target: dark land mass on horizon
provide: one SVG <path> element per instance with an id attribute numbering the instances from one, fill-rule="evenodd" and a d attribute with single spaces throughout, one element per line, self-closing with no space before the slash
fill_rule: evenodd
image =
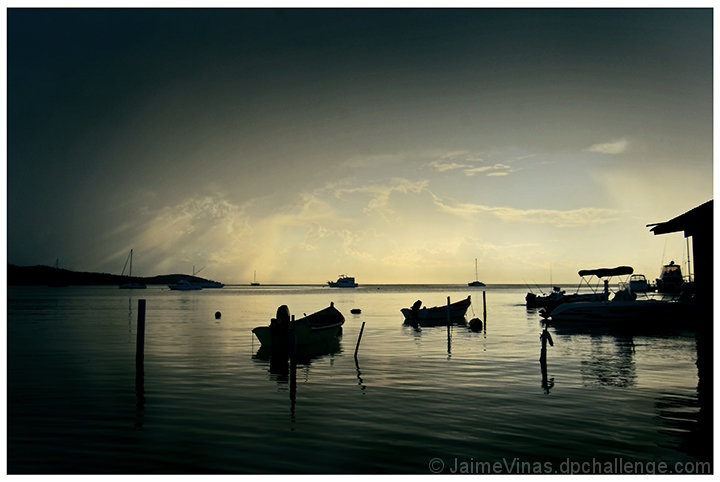
<path id="1" fill-rule="evenodd" d="M 149 277 L 124 276 L 106 273 L 78 272 L 43 265 L 31 266 L 19 266 L 8 264 L 7 280 L 9 285 L 58 286 L 81 285 L 118 285 L 126 283 L 143 283 L 149 285 L 165 285 L 174 284 L 184 279 L 192 283 L 212 281 L 207 279 L 191 275 L 181 274 L 172 274 Z"/>

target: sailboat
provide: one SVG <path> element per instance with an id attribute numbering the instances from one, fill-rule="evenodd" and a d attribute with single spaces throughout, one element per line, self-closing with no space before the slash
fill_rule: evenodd
<path id="1" fill-rule="evenodd" d="M 120 289 L 146 289 L 146 284 L 139 282 L 134 282 L 130 281 L 130 282 L 118 285 Z M 129 271 L 128 278 L 132 279 L 132 266 L 133 250 L 131 249 L 122 272 L 120 276 L 123 276 L 129 261 Z"/>
<path id="2" fill-rule="evenodd" d="M 479 281 L 478 280 L 477 257 L 476 259 L 475 257 L 475 281 L 469 282 L 468 285 L 469 286 L 483 287 L 486 286 L 483 282 Z"/>
<path id="3" fill-rule="evenodd" d="M 254 271 L 254 277 L 253 282 L 250 283 L 251 286 L 260 286 L 260 283 L 256 281 L 256 271 Z"/>

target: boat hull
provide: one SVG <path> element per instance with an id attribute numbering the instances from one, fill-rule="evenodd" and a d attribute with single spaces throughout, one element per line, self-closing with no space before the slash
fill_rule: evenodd
<path id="1" fill-rule="evenodd" d="M 581 322 L 604 323 L 640 323 L 655 324 L 660 322 L 675 321 L 685 322 L 690 314 L 694 313 L 694 305 L 675 301 L 650 300 L 590 302 L 559 305 L 549 315 L 551 322 Z"/>
<path id="2" fill-rule="evenodd" d="M 344 322 L 344 316 L 332 306 L 289 323 L 278 323 L 275 318 L 269 326 L 256 327 L 252 331 L 263 346 L 277 350 L 288 350 L 292 343 L 297 347 L 309 347 L 326 344 L 341 335 Z"/>
<path id="3" fill-rule="evenodd" d="M 402 308 L 401 312 L 405 318 L 405 323 L 407 324 L 423 326 L 427 327 L 432 326 L 440 326 L 448 324 L 448 319 L 451 324 L 466 324 L 465 315 L 471 303 L 471 299 L 469 295 L 466 299 L 444 306 L 424 308 L 415 311 L 410 308 Z"/>

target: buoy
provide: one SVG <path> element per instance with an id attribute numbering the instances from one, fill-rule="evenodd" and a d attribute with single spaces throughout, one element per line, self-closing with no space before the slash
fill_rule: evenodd
<path id="1" fill-rule="evenodd" d="M 474 331 L 478 331 L 482 330 L 482 321 L 478 318 L 474 318 L 469 321 L 469 325 L 470 329 Z"/>
<path id="2" fill-rule="evenodd" d="M 221 312 L 217 311 L 216 313 L 215 311 L 215 319 L 220 319 L 221 317 Z"/>
<path id="3" fill-rule="evenodd" d="M 352 314 L 359 314 L 361 313 L 361 309 L 357 308 L 350 310 Z"/>

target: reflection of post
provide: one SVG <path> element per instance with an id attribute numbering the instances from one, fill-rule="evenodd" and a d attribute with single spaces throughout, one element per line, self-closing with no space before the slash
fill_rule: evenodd
<path id="1" fill-rule="evenodd" d="M 547 329 L 547 326 L 545 326 L 540 336 L 541 342 L 540 364 L 541 366 L 541 385 L 546 395 L 549 394 L 550 390 L 554 385 L 554 378 L 548 380 L 547 371 L 547 346 L 548 342 L 553 347 L 553 341 L 551 336 Z"/>
<path id="2" fill-rule="evenodd" d="M 289 383 L 290 393 L 289 393 L 291 404 L 291 422 L 294 424 L 295 420 L 296 390 L 297 390 L 296 375 L 297 368 L 296 359 L 292 355 L 290 363 Z"/>
<path id="3" fill-rule="evenodd" d="M 451 342 L 450 325 L 451 321 L 450 312 L 450 298 L 448 295 L 447 300 L 447 348 L 448 356 L 452 355 L 451 354 Z"/>
<path id="4" fill-rule="evenodd" d="M 486 293 L 487 292 L 483 291 L 483 320 L 485 325 L 487 325 L 487 320 L 486 301 Z"/>
<path id="5" fill-rule="evenodd" d="M 135 428 L 141 428 L 143 424 L 145 399 L 144 394 L 144 346 L 145 316 L 146 300 L 141 298 L 138 302 L 137 342 L 136 345 L 136 382 L 135 386 L 136 396 L 136 417 Z"/>
<path id="6" fill-rule="evenodd" d="M 364 386 L 363 381 L 361 377 L 361 372 L 359 367 L 359 363 L 357 357 L 355 357 L 356 373 L 358 381 L 358 384 L 360 387 L 364 395 L 365 389 L 366 387 Z"/>

